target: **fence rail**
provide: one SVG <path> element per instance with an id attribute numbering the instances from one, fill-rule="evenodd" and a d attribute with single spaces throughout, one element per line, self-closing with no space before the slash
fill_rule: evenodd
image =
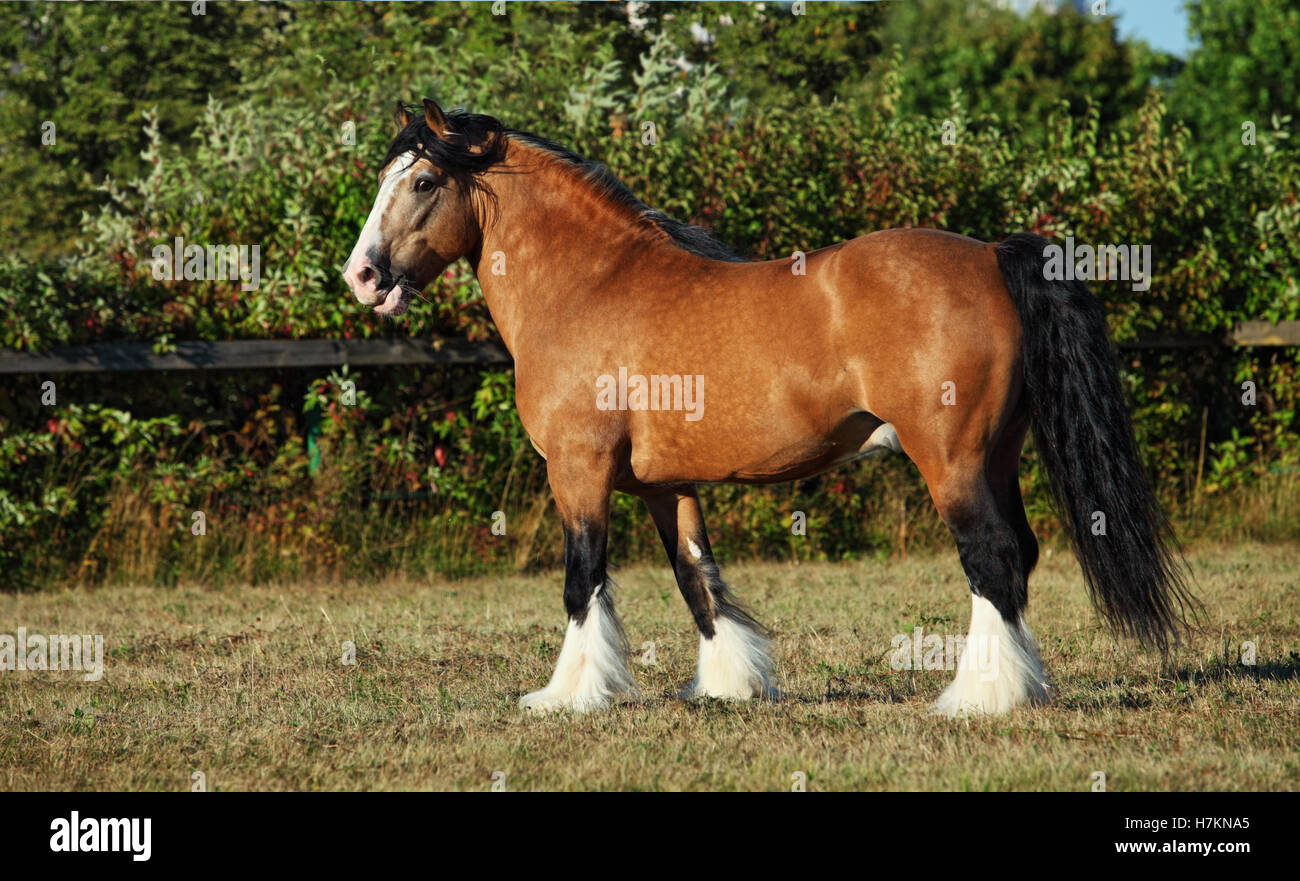
<path id="1" fill-rule="evenodd" d="M 178 343 L 159 353 L 151 343 L 106 343 L 83 346 L 54 348 L 43 354 L 0 349 L 0 374 L 151 371 L 156 370 L 229 370 L 328 366 L 440 365 L 510 365 L 513 359 L 500 343 L 457 340 L 431 341 L 398 339 L 390 340 L 272 340 Z M 1246 321 L 1222 336 L 1152 337 L 1119 344 L 1123 350 L 1233 346 L 1300 347 L 1300 321 Z"/>
<path id="2" fill-rule="evenodd" d="M 351 365 L 356 366 L 429 364 L 509 365 L 513 359 L 499 342 L 449 341 L 397 340 L 273 340 L 176 343 L 160 354 L 151 343 L 108 343 L 85 346 L 55 348 L 43 354 L 0 350 L 0 374 L 145 371 L 160 370 L 230 370 Z"/>

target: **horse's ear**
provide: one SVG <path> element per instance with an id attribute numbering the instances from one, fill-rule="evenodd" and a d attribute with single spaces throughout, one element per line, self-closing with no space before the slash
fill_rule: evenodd
<path id="1" fill-rule="evenodd" d="M 444 138 L 448 131 L 449 125 L 445 115 L 437 103 L 431 99 L 425 97 L 423 104 L 425 111 L 425 120 L 431 131 L 439 138 Z"/>
<path id="2" fill-rule="evenodd" d="M 403 130 L 411 121 L 415 119 L 414 115 L 409 112 L 405 104 L 399 99 L 396 104 L 395 121 L 400 131 Z"/>

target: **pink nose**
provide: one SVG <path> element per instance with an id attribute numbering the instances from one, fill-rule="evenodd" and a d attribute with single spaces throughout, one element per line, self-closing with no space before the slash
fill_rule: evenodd
<path id="1" fill-rule="evenodd" d="M 363 303 L 369 305 L 378 300 L 382 292 L 379 288 L 380 280 L 379 272 L 365 256 L 360 256 L 349 262 L 343 274 L 344 279 L 354 294 Z"/>

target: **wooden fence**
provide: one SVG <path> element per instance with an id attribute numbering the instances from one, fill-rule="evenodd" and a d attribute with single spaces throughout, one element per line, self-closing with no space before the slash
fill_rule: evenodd
<path id="1" fill-rule="evenodd" d="M 60 347 L 41 354 L 0 349 L 0 374 L 151 371 L 156 370 L 234 370 L 299 367 L 411 365 L 509 365 L 513 361 L 503 345 L 494 341 L 438 340 L 393 339 L 389 340 L 272 340 L 176 343 L 162 350 L 149 343 L 107 343 L 74 347 Z M 1120 349 L 1131 350 L 1231 346 L 1300 346 L 1300 321 L 1268 322 L 1250 320 L 1221 336 L 1175 337 L 1152 337 L 1121 344 Z"/>
<path id="2" fill-rule="evenodd" d="M 392 340 L 272 340 L 177 343 L 160 352 L 150 343 L 111 343 L 51 349 L 48 353 L 31 353 L 0 350 L 0 374 L 140 371 L 163 370 L 228 370 L 351 365 L 360 366 L 419 364 L 509 365 L 513 360 L 499 342 L 471 342 L 463 340 L 430 341 L 400 339 Z"/>

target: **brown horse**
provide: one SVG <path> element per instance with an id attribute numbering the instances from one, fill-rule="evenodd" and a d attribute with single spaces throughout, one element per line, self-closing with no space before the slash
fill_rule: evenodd
<path id="1" fill-rule="evenodd" d="M 467 258 L 502 338 L 515 359 L 518 416 L 546 465 L 564 532 L 567 632 L 551 683 L 521 699 L 523 707 L 591 709 L 636 691 L 605 571 L 610 492 L 631 492 L 647 502 L 700 635 L 700 655 L 688 695 L 740 699 L 774 695 L 769 636 L 722 583 L 705 528 L 695 484 L 718 482 L 769 483 L 803 478 L 879 450 L 901 451 L 916 464 L 957 544 L 974 602 L 964 661 L 935 707 L 944 713 L 995 712 L 1050 699 L 1051 692 L 1023 613 L 1039 547 L 1026 519 L 1017 479 L 1021 448 L 1031 424 L 1095 603 L 1112 626 L 1165 650 L 1186 622 L 1184 569 L 1143 471 L 1100 306 L 1080 282 L 1047 280 L 1043 238 L 1019 233 L 995 245 L 942 231 L 886 230 L 780 261 L 743 261 L 703 231 L 645 207 L 605 169 L 535 135 L 507 129 L 489 116 L 445 112 L 427 99 L 423 109 L 398 104 L 398 134 L 380 168 L 378 197 L 343 272 L 360 303 L 395 316 L 452 261 Z M 993 663 L 976 669 L 977 653 Z"/>

